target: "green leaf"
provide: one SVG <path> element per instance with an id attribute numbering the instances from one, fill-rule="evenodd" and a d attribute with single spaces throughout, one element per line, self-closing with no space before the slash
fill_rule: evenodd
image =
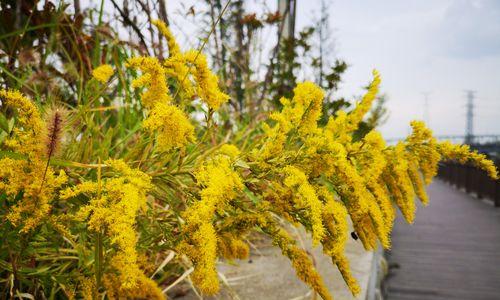
<path id="1" fill-rule="evenodd" d="M 246 169 L 250 169 L 250 167 L 245 161 L 241 160 L 238 159 L 237 161 L 236 159 L 235 166 L 240 167 Z"/>
<path id="2" fill-rule="evenodd" d="M 6 132 L 8 133 L 9 131 L 9 123 L 5 116 L 2 114 L 0 114 L 0 129 L 1 129 Z"/>
<path id="3" fill-rule="evenodd" d="M 22 154 L 9 151 L 0 151 L 0 158 L 8 157 L 9 158 L 20 160 L 26 159 L 25 155 Z"/>

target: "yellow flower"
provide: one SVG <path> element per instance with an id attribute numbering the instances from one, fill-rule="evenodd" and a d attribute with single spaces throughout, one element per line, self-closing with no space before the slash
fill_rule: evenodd
<path id="1" fill-rule="evenodd" d="M 335 201 L 332 195 L 325 187 L 319 189 L 318 194 L 324 199 L 325 203 L 323 211 L 323 221 L 327 230 L 327 235 L 323 242 L 323 252 L 331 257 L 333 262 L 337 267 L 351 292 L 354 296 L 358 295 L 360 291 L 359 285 L 351 272 L 348 261 L 344 253 L 348 235 L 347 211 L 344 205 L 340 202 Z"/>
<path id="2" fill-rule="evenodd" d="M 278 246 L 281 250 L 282 254 L 290 259 L 293 267 L 296 271 L 296 275 L 313 289 L 325 300 L 333 299 L 330 294 L 318 272 L 311 261 L 306 251 L 301 249 L 295 245 L 295 241 L 291 238 L 287 232 L 269 220 L 266 223 L 261 225 L 262 230 L 267 234 L 272 237 L 274 245 Z"/>
<path id="3" fill-rule="evenodd" d="M 139 283 L 136 287 L 128 289 L 123 289 L 122 286 L 120 277 L 113 273 L 105 273 L 103 279 L 103 284 L 106 291 L 106 297 L 112 300 L 119 299 L 146 299 L 165 300 L 166 298 L 162 291 L 158 286 L 154 280 L 146 276 L 141 276 Z M 89 299 L 96 299 L 94 297 Z"/>
<path id="4" fill-rule="evenodd" d="M 317 127 L 317 123 L 322 111 L 322 103 L 324 96 L 324 94 L 322 90 L 312 82 L 304 82 L 298 84 L 294 91 L 294 97 L 290 100 L 283 98 L 279 99 L 283 106 L 282 112 L 275 112 L 270 115 L 270 118 L 274 120 L 279 124 L 280 128 L 285 134 L 294 127 L 298 128 L 301 134 L 305 135 L 314 131 Z"/>
<path id="5" fill-rule="evenodd" d="M 338 142 L 345 144 L 351 142 L 352 137 L 351 133 L 358 129 L 359 124 L 371 108 L 373 102 L 376 98 L 381 80 L 378 71 L 374 69 L 373 74 L 374 78 L 369 86 L 367 91 L 360 102 L 356 104 L 356 107 L 348 114 L 343 111 L 339 111 L 335 117 L 330 117 L 326 129 L 336 138 Z"/>
<path id="6" fill-rule="evenodd" d="M 184 232 L 186 236 L 186 240 L 179 246 L 179 251 L 185 253 L 193 262 L 195 269 L 192 275 L 192 279 L 195 284 L 204 294 L 211 295 L 215 294 L 219 289 L 219 285 L 216 268 L 218 238 L 213 224 L 216 211 L 223 212 L 228 202 L 236 198 L 238 194 L 243 188 L 242 178 L 232 169 L 232 158 L 224 154 L 217 154 L 203 162 L 198 168 L 195 174 L 199 186 L 202 187 L 200 194 L 201 199 L 189 206 L 183 214 L 186 222 Z"/>
<path id="7" fill-rule="evenodd" d="M 177 88 L 176 93 L 181 99 L 180 104 L 187 104 L 195 98 L 196 92 L 196 88 L 195 84 L 191 80 L 190 68 L 183 59 L 182 54 L 172 56 L 165 60 L 163 63 L 165 74 L 167 77 L 175 79 L 177 84 Z"/>
<path id="8" fill-rule="evenodd" d="M 57 177 L 51 166 L 47 166 L 44 140 L 46 131 L 46 126 L 42 120 L 39 112 L 34 103 L 17 91 L 0 90 L 0 99 L 3 105 L 13 108 L 17 113 L 17 123 L 10 136 L 4 140 L 4 146 L 15 152 L 26 156 L 26 158 L 12 159 L 7 157 L 0 159 L 0 179 L 0 191 L 15 200 L 19 195 L 22 195 L 7 215 L 7 220 L 15 226 L 21 227 L 21 232 L 26 233 L 37 227 L 43 221 L 50 217 L 51 203 L 56 199 L 55 192 L 68 180 L 65 172 L 61 171 Z"/>
<path id="9" fill-rule="evenodd" d="M 167 151 L 176 147 L 183 147 L 195 139 L 194 132 L 194 127 L 190 122 L 188 118 L 180 109 L 175 106 L 164 103 L 158 103 L 152 109 L 149 116 L 143 123 L 144 128 L 153 134 L 157 133 L 156 138 L 158 149 L 161 151 Z"/>
<path id="10" fill-rule="evenodd" d="M 396 204 L 400 209 L 404 217 L 408 223 L 413 223 L 416 207 L 414 200 L 415 194 L 414 188 L 408 172 L 409 164 L 406 155 L 404 143 L 398 143 L 395 147 L 391 147 L 386 153 L 386 158 L 388 162 L 388 168 L 385 173 L 383 178 L 389 186 L 389 190 L 394 194 Z"/>
<path id="11" fill-rule="evenodd" d="M 228 156 L 232 159 L 236 159 L 241 153 L 241 152 L 235 145 L 229 144 L 223 144 L 218 151 L 218 153 L 223 154 Z"/>
<path id="12" fill-rule="evenodd" d="M 290 113 L 293 116 L 291 120 L 293 123 L 296 119 L 299 129 L 303 134 L 313 132 L 317 126 L 317 122 L 321 115 L 322 109 L 322 103 L 324 96 L 324 94 L 322 90 L 312 82 L 304 82 L 298 84 L 294 91 L 294 95 L 292 102 L 294 105 Z"/>
<path id="13" fill-rule="evenodd" d="M 218 246 L 221 256 L 227 259 L 243 259 L 248 257 L 249 253 L 249 245 L 239 238 L 231 234 L 227 233 L 220 236 L 218 242 L 219 240 Z"/>
<path id="14" fill-rule="evenodd" d="M 437 148 L 439 152 L 442 156 L 444 160 L 455 160 L 462 164 L 469 163 L 487 172 L 488 175 L 493 179 L 498 179 L 498 172 L 494 164 L 491 160 L 487 159 L 485 155 L 477 153 L 477 151 L 471 151 L 469 145 L 454 145 L 449 142 L 443 142 L 438 144 Z"/>
<path id="15" fill-rule="evenodd" d="M 13 151 L 19 153 L 28 155 L 30 158 L 39 157 L 44 153 L 43 151 L 44 145 L 43 140 L 46 130 L 46 128 L 39 111 L 32 101 L 24 96 L 18 91 L 0 89 L 0 99 L 5 106 L 13 108 L 18 113 L 16 126 L 10 136 L 4 140 L 4 145 L 8 146 Z"/>
<path id="16" fill-rule="evenodd" d="M 180 53 L 180 48 L 178 44 L 177 43 L 175 38 L 171 32 L 169 27 L 163 22 L 160 20 L 153 20 L 151 24 L 155 25 L 165 38 L 166 38 L 168 46 L 169 52 L 169 56 L 173 56 L 181 54 Z"/>
<path id="17" fill-rule="evenodd" d="M 418 163 L 419 167 L 424 179 L 424 183 L 428 185 L 437 174 L 438 167 L 438 163 L 442 158 L 441 154 L 438 151 L 438 144 L 436 140 L 432 135 L 432 131 L 426 127 L 424 123 L 420 121 L 411 121 L 412 133 L 405 141 L 409 149 L 411 154 Z"/>
<path id="18" fill-rule="evenodd" d="M 283 183 L 290 188 L 296 188 L 297 194 L 296 201 L 304 201 L 303 205 L 299 202 L 300 207 L 304 206 L 308 208 L 309 214 L 309 218 L 311 223 L 313 239 L 313 244 L 316 245 L 320 242 L 324 235 L 324 228 L 322 222 L 322 218 L 321 214 L 322 210 L 322 203 L 318 198 L 314 189 L 310 184 L 305 174 L 300 170 L 292 166 L 288 166 L 283 169 L 285 176 L 286 176 Z"/>
<path id="19" fill-rule="evenodd" d="M 218 84 L 218 77 L 213 73 L 212 73 L 208 67 L 205 55 L 195 50 L 190 50 L 183 54 L 183 58 L 186 63 L 194 64 L 195 70 L 194 75 L 197 85 L 197 94 L 210 108 L 217 110 L 221 105 L 229 100 L 229 96 L 221 91 Z"/>
<path id="20" fill-rule="evenodd" d="M 425 190 L 425 185 L 421 174 L 419 170 L 418 171 L 418 166 L 415 162 L 409 161 L 408 173 L 413 184 L 414 189 L 417 196 L 420 200 L 424 206 L 428 205 L 429 201 L 427 194 Z"/>
<path id="21" fill-rule="evenodd" d="M 103 178 L 101 184 L 93 182 L 84 182 L 62 192 L 60 196 L 64 199 L 78 196 L 80 194 L 87 194 L 90 199 L 89 204 L 81 208 L 76 218 L 84 220 L 88 219 L 87 224 L 89 229 L 96 232 L 106 232 L 109 237 L 110 243 L 118 249 L 111 259 L 111 266 L 119 272 L 120 284 L 120 289 L 130 292 L 142 288 L 141 284 L 148 283 L 147 278 L 138 266 L 138 254 L 136 249 L 137 235 L 135 229 L 136 218 L 140 210 L 146 208 L 146 194 L 152 186 L 150 177 L 138 170 L 130 168 L 124 161 L 110 159 L 104 163 L 113 170 L 117 177 Z"/>
<path id="22" fill-rule="evenodd" d="M 128 63 L 130 67 L 139 68 L 144 74 L 133 82 L 135 86 L 144 86 L 148 89 L 142 94 L 141 100 L 146 107 L 150 110 L 148 118 L 143 123 L 144 128 L 152 134 L 156 133 L 156 140 L 159 151 L 168 151 L 174 148 L 182 148 L 195 139 L 194 131 L 194 127 L 190 122 L 187 116 L 179 108 L 172 104 L 172 99 L 169 92 L 166 80 L 164 69 L 156 58 L 146 57 L 137 57 L 129 59 Z"/>
<path id="23" fill-rule="evenodd" d="M 108 64 L 104 64 L 94 69 L 92 72 L 93 77 L 97 80 L 102 83 L 106 83 L 109 79 L 114 73 L 114 72 L 113 68 L 109 65 Z"/>
<path id="24" fill-rule="evenodd" d="M 143 75 L 133 81 L 133 87 L 146 87 L 147 89 L 141 96 L 141 102 L 146 108 L 151 109 L 158 103 L 170 104 L 172 100 L 167 84 L 165 75 L 165 71 L 158 59 L 151 57 L 132 57 L 127 62 L 127 67 L 136 68 L 142 71 Z"/>

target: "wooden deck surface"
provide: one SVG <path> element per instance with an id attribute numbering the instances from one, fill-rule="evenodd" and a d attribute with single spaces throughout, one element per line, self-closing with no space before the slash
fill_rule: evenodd
<path id="1" fill-rule="evenodd" d="M 440 181 L 436 180 L 429 188 L 430 204 L 427 208 L 418 207 L 415 224 L 409 226 L 399 217 L 394 227 L 392 249 L 387 255 L 391 269 L 387 282 L 388 300 L 462 299 L 479 300 L 500 299 L 500 209 L 490 204 L 472 197 Z"/>

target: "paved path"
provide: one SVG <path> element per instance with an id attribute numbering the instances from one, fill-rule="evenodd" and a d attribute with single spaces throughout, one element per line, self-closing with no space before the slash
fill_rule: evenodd
<path id="1" fill-rule="evenodd" d="M 219 265 L 219 270 L 226 282 L 222 287 L 221 293 L 214 297 L 205 297 L 206 300 L 301 300 L 322 299 L 318 297 L 314 297 L 308 286 L 298 279 L 288 259 L 283 257 L 279 249 L 270 245 L 270 241 L 264 238 L 260 241 L 253 241 L 259 244 L 259 251 L 251 250 L 250 260 L 235 261 L 231 263 L 222 261 Z M 295 231 L 295 237 L 304 242 L 304 246 L 314 258 L 318 270 L 335 300 L 365 300 L 372 270 L 374 256 L 372 252 L 365 251 L 361 243 L 349 238 L 346 247 L 346 255 L 350 261 L 351 268 L 353 275 L 357 278 L 361 288 L 361 294 L 353 298 L 336 267 L 332 265 L 331 258 L 322 254 L 321 247 L 312 248 L 310 238 L 303 230 Z M 194 300 L 199 299 L 194 293 L 190 292 L 181 297 L 176 297 L 173 292 L 168 299 L 185 300 Z M 294 234 L 294 229 L 289 231 Z"/>
<path id="2" fill-rule="evenodd" d="M 415 300 L 468 299 L 473 300 L 500 299 L 500 208 L 496 208 L 485 202 L 472 197 L 440 181 L 436 180 L 428 189 L 431 201 L 429 206 L 425 208 L 419 207 L 414 225 L 405 224 L 400 216 L 397 220 L 393 234 L 393 245 L 392 250 L 388 255 L 389 264 L 397 267 L 392 269 L 387 282 L 388 300 Z"/>

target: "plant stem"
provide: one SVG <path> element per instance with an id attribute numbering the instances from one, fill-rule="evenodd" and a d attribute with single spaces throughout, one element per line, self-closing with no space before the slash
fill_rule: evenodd
<path id="1" fill-rule="evenodd" d="M 100 228 L 96 235 L 95 256 L 95 266 L 96 284 L 96 288 L 98 293 L 101 285 L 102 271 L 102 266 L 104 258 L 103 255 L 103 238 L 102 231 Z M 100 203 L 102 185 L 101 176 L 101 160 L 99 157 L 98 164 L 97 174 L 98 186 L 98 191 L 97 195 L 98 203 Z"/>

